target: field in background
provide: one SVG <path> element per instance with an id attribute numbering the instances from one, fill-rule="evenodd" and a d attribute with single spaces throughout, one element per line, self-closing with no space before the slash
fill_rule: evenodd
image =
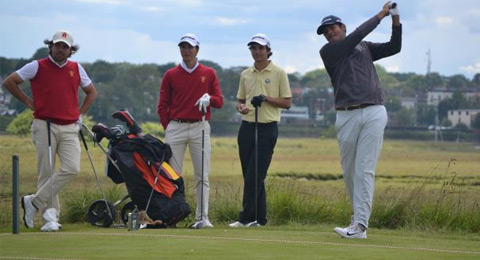
<path id="1" fill-rule="evenodd" d="M 471 232 L 480 232 L 480 221 L 478 217 L 480 197 L 480 151 L 468 144 L 403 141 L 386 140 L 378 166 L 374 206 L 371 223 L 372 227 L 397 229 L 404 228 L 415 230 L 455 230 Z M 350 210 L 341 174 L 336 139 L 287 139 L 279 138 L 267 179 L 269 225 L 312 224 L 328 223 L 344 225 L 349 222 Z M 243 183 L 241 176 L 237 147 L 235 138 L 212 138 L 212 168 L 210 173 L 211 189 L 211 219 L 222 225 L 236 219 L 240 207 Z M 0 134 L 0 208 L 5 209 L 0 212 L 0 230 L 11 230 L 11 156 L 17 153 L 20 157 L 20 194 L 27 194 L 36 192 L 36 161 L 35 150 L 29 137 L 19 137 Z M 83 150 L 82 157 L 81 175 L 61 194 L 63 205 L 61 222 L 66 223 L 83 222 L 87 208 L 93 201 L 101 198 L 87 155 Z M 90 150 L 97 171 L 109 200 L 114 201 L 126 194 L 125 184 L 117 185 L 103 175 L 105 157 L 99 148 L 89 143 Z M 183 175 L 186 181 L 187 200 L 194 208 L 193 189 L 193 172 L 191 162 L 187 153 Z M 190 217 L 186 222 L 193 221 Z"/>

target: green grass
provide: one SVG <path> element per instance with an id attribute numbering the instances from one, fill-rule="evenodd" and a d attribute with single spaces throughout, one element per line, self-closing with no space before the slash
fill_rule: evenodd
<path id="1" fill-rule="evenodd" d="M 378 166 L 374 204 L 370 225 L 373 228 L 432 233 L 456 232 L 463 234 L 478 234 L 480 230 L 480 171 L 480 152 L 468 144 L 403 141 L 386 140 Z M 276 147 L 273 161 L 267 179 L 267 193 L 269 226 L 283 229 L 298 225 L 308 227 L 312 225 L 344 225 L 349 222 L 351 211 L 341 174 L 336 139 L 284 139 L 280 138 Z M 210 217 L 214 222 L 224 226 L 229 222 L 236 219 L 240 209 L 243 183 L 241 177 L 237 146 L 235 138 L 212 138 L 212 169 L 210 174 L 211 188 Z M 10 232 L 12 224 L 11 199 L 11 156 L 17 153 L 20 157 L 20 194 L 26 194 L 36 192 L 36 159 L 35 150 L 29 137 L 19 137 L 0 134 L 0 232 Z M 81 175 L 61 193 L 62 209 L 61 222 L 68 227 L 73 223 L 84 223 L 87 210 L 92 202 L 102 197 L 85 152 L 82 153 Z M 126 194 L 125 184 L 117 185 L 103 175 L 105 158 L 101 150 L 90 144 L 90 151 L 103 188 L 109 201 L 115 201 Z M 186 184 L 186 199 L 193 208 L 195 204 L 193 196 L 193 173 L 191 161 L 187 153 L 183 174 Z M 192 215 L 178 226 L 185 227 L 194 219 Z M 41 217 L 37 215 L 37 225 L 41 225 Z"/>
<path id="2" fill-rule="evenodd" d="M 267 227 L 255 229 L 231 229 L 218 226 L 212 229 L 195 230 L 181 229 L 128 231 L 124 229 L 107 229 L 95 228 L 85 225 L 67 225 L 61 232 L 55 233 L 24 232 L 19 235 L 0 234 L 0 258 L 5 259 L 297 259 L 448 259 L 478 259 L 480 255 L 479 245 L 480 239 L 479 235 L 439 234 L 428 234 L 416 232 L 369 230 L 368 240 L 350 240 L 339 238 L 329 227 L 320 225 L 310 226 Z"/>
<path id="3" fill-rule="evenodd" d="M 235 219 L 240 209 L 243 183 L 235 138 L 212 138 L 212 155 L 210 216 L 216 228 L 209 230 L 191 230 L 184 228 L 193 220 L 193 216 L 180 223 L 178 229 L 129 231 L 115 228 L 96 228 L 84 223 L 86 211 L 93 201 L 101 198 L 89 161 L 83 151 L 80 176 L 61 193 L 62 209 L 61 221 L 63 225 L 61 232 L 50 234 L 40 233 L 41 217 L 37 216 L 36 228 L 31 230 L 21 226 L 21 235 L 12 235 L 11 186 L 11 155 L 20 155 L 20 194 L 36 192 L 36 159 L 35 150 L 29 137 L 0 135 L 0 233 L 0 259 L 248 259 L 480 259 L 480 253 L 480 152 L 468 144 L 398 141 L 386 140 L 378 166 L 373 210 L 367 240 L 348 240 L 339 238 L 332 230 L 334 226 L 349 223 L 351 211 L 341 175 L 336 139 L 279 139 L 267 179 L 268 225 L 260 229 L 229 229 L 226 224 Z M 125 185 L 116 185 L 103 175 L 105 158 L 100 149 L 89 145 L 95 166 L 108 199 L 113 202 L 126 194 Z M 187 152 L 183 175 L 186 183 L 186 200 L 194 207 L 192 166 Z"/>

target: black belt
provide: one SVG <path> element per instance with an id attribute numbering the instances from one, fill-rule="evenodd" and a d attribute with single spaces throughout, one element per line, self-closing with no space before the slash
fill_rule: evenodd
<path id="1" fill-rule="evenodd" d="M 335 109 L 338 111 L 349 111 L 357 109 L 361 109 L 371 106 L 375 105 L 373 104 L 359 104 L 361 105 L 356 105 L 345 107 L 339 107 Z"/>
<path id="2" fill-rule="evenodd" d="M 179 123 L 195 123 L 200 122 L 203 120 L 193 119 L 172 119 L 172 121 L 175 121 Z"/>
<path id="3" fill-rule="evenodd" d="M 277 124 L 277 121 L 270 121 L 272 122 L 262 123 L 258 122 L 259 125 L 264 125 L 273 124 Z M 244 120 L 241 121 L 247 124 L 255 124 L 255 122 L 248 121 Z"/>

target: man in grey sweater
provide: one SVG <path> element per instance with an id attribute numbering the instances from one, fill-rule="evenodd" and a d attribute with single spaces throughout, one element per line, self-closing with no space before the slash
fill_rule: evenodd
<path id="1" fill-rule="evenodd" d="M 353 214 L 350 226 L 343 228 L 335 227 L 335 232 L 346 238 L 367 238 L 366 231 L 371 213 L 374 189 L 375 175 L 375 168 L 381 151 L 384 129 L 388 120 L 387 112 L 384 106 L 384 96 L 373 62 L 400 52 L 401 48 L 401 27 L 398 8 L 395 3 L 387 2 L 380 12 L 365 22 L 350 34 L 346 36 L 346 26 L 340 18 L 332 15 L 325 17 L 317 30 L 318 35 L 324 35 L 328 43 L 321 48 L 320 54 L 326 69 L 331 79 L 334 90 L 335 107 L 337 111 L 335 127 L 339 146 L 341 162 L 344 179 L 352 205 Z M 381 43 L 374 43 L 362 40 L 380 24 L 381 20 L 390 14 L 392 18 L 392 34 L 389 42 Z"/>

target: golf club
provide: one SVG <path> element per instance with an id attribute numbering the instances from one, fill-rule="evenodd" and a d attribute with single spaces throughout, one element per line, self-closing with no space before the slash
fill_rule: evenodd
<path id="1" fill-rule="evenodd" d="M 54 178 L 53 159 L 51 143 L 51 124 L 50 120 L 48 120 L 46 121 L 47 125 L 47 129 L 48 143 L 48 155 L 49 163 L 51 178 L 50 182 L 51 186 L 51 205 L 53 208 L 54 200 Z"/>
<path id="2" fill-rule="evenodd" d="M 100 190 L 103 197 L 104 203 L 105 201 L 105 206 L 107 209 L 109 216 L 113 222 L 114 220 L 114 218 L 104 192 L 100 183 L 100 181 L 97 173 L 92 159 L 83 133 L 81 128 L 79 132 L 79 133 L 83 143 L 86 150 L 87 155 L 93 170 L 97 184 Z M 82 127 L 83 125 L 86 129 L 86 126 L 82 124 Z"/>
<path id="3" fill-rule="evenodd" d="M 203 108 L 202 109 L 202 146 L 201 151 L 202 149 L 202 154 L 201 159 L 202 157 L 201 168 L 201 189 L 200 214 L 200 221 L 196 222 L 190 226 L 192 227 L 190 228 L 199 229 L 203 228 L 203 209 L 204 189 L 204 156 L 205 136 L 205 125 L 204 127 L 205 121 L 205 112 Z"/>
<path id="4" fill-rule="evenodd" d="M 253 221 L 247 224 L 246 227 L 257 227 L 261 225 L 258 222 L 258 170 L 258 106 L 255 106 L 255 135 L 254 140 L 255 146 L 254 151 L 255 181 L 255 221 Z"/>
<path id="5" fill-rule="evenodd" d="M 116 169 L 120 172 L 121 172 L 120 168 L 119 167 L 116 163 L 114 159 L 113 159 L 105 148 L 100 142 L 96 142 L 95 134 L 84 124 L 82 124 L 83 128 L 86 129 L 89 134 L 92 138 L 94 142 L 94 144 L 97 144 L 105 155 L 106 155 L 108 159 Z"/>
<path id="6" fill-rule="evenodd" d="M 158 167 L 158 168 L 154 182 L 153 186 L 152 184 L 152 189 L 148 199 L 146 207 L 144 211 L 146 216 L 149 218 L 147 212 L 148 209 L 154 192 L 158 179 L 159 176 L 162 169 L 163 161 L 164 163 L 165 154 L 163 154 L 162 157 L 161 162 Z M 141 224 L 139 228 L 142 229 L 147 227 L 147 224 Z"/>

